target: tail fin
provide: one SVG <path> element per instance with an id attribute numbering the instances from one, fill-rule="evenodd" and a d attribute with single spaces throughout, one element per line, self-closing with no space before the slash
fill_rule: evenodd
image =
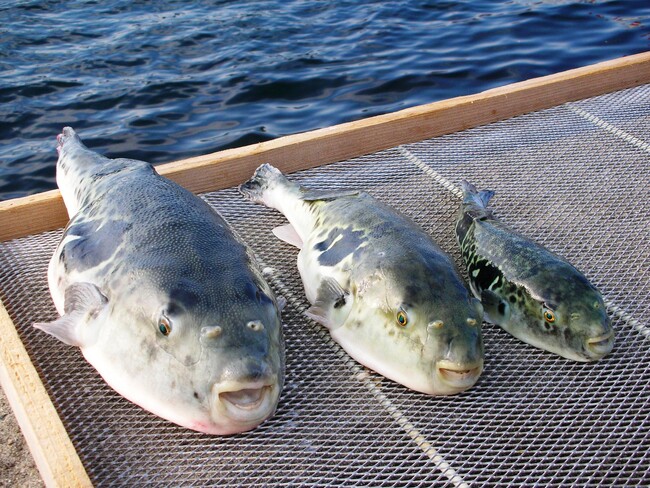
<path id="1" fill-rule="evenodd" d="M 57 137 L 57 150 L 59 155 L 56 167 L 56 180 L 65 204 L 69 217 L 73 216 L 91 199 L 96 198 L 97 180 L 98 175 L 105 173 L 115 160 L 109 159 L 87 148 L 74 130 L 70 127 L 64 127 L 62 131 Z"/>
<path id="2" fill-rule="evenodd" d="M 57 153 L 61 151 L 65 145 L 71 141 L 74 141 L 74 143 L 79 144 L 85 148 L 85 145 L 84 145 L 74 129 L 68 126 L 63 128 L 61 133 L 57 137 L 57 147 L 56 145 Z"/>
<path id="3" fill-rule="evenodd" d="M 483 209 L 487 208 L 488 203 L 490 199 L 494 196 L 495 192 L 491 190 L 484 190 L 478 191 L 476 187 L 472 184 L 464 180 L 460 182 L 463 193 L 463 204 L 471 204 Z"/>
<path id="4" fill-rule="evenodd" d="M 268 207 L 276 209 L 286 215 L 285 210 L 290 210 L 300 201 L 302 201 L 302 193 L 300 187 L 295 183 L 289 180 L 281 171 L 269 164 L 263 164 L 256 170 L 251 179 L 239 186 L 240 193 L 247 199 L 253 202 L 262 204 Z"/>
<path id="5" fill-rule="evenodd" d="M 269 164 L 263 164 L 257 168 L 251 179 L 239 186 L 240 193 L 247 199 L 256 203 L 266 204 L 264 197 L 266 191 L 275 186 L 290 183 L 284 175 L 276 168 Z"/>

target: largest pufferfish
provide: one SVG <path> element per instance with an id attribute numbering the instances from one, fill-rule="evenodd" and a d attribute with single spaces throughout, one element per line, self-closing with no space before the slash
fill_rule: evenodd
<path id="1" fill-rule="evenodd" d="M 72 128 L 66 127 L 58 138 L 57 182 L 71 219 L 50 262 L 48 274 L 49 287 L 60 319 L 34 325 L 68 344 L 80 347 L 84 356 L 117 392 L 157 415 L 191 429 L 212 434 L 230 434 L 253 429 L 275 412 L 284 379 L 284 346 L 278 302 L 256 265 L 253 255 L 220 215 L 200 198 L 158 174 L 149 163 L 128 159 L 109 159 L 86 148 Z"/>

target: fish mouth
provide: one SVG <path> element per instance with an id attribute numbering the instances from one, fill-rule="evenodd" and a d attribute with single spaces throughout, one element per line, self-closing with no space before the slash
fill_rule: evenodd
<path id="1" fill-rule="evenodd" d="M 600 358 L 611 352 L 614 342 L 614 330 L 609 331 L 609 332 L 599 336 L 587 339 L 586 344 L 586 348 L 589 353 L 595 358 Z"/>
<path id="2" fill-rule="evenodd" d="M 269 393 L 272 386 L 264 386 L 260 388 L 245 388 L 240 390 L 223 392 L 219 394 L 219 398 L 223 401 L 227 402 L 237 408 L 245 410 L 255 410 L 260 406 Z"/>
<path id="3" fill-rule="evenodd" d="M 436 365 L 436 374 L 439 380 L 450 390 L 449 394 L 457 393 L 466 390 L 475 384 L 483 370 L 483 365 L 482 361 L 477 364 L 460 364 L 449 361 L 439 361 Z"/>
<path id="4" fill-rule="evenodd" d="M 237 431 L 251 430 L 274 413 L 279 395 L 279 389 L 277 378 L 273 377 L 264 381 L 252 382 L 242 382 L 232 381 L 214 384 L 212 394 L 212 404 L 213 417 L 222 421 L 226 418 L 233 426 L 237 426 Z"/>

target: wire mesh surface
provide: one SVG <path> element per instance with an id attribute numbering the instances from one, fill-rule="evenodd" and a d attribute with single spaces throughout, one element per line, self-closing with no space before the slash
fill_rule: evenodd
<path id="1" fill-rule="evenodd" d="M 297 250 L 273 237 L 271 229 L 286 222 L 279 213 L 243 200 L 234 188 L 203 195 L 252 247 L 275 290 L 289 301 L 283 315 L 287 352 L 287 379 L 276 416 L 252 432 L 223 438 L 192 432 L 150 415 L 113 392 L 77 351 L 32 328 L 31 323 L 55 319 L 56 313 L 47 289 L 46 270 L 61 230 L 0 244 L 0 294 L 91 478 L 97 486 L 191 485 L 444 486 L 625 486 L 650 484 L 650 324 L 650 84 L 448 135 L 291 175 L 304 186 L 323 189 L 363 189 L 415 219 L 461 264 L 453 233 L 460 179 L 497 191 L 491 206 L 506 223 L 569 259 L 603 292 L 617 335 L 613 354 L 594 364 L 575 363 L 525 345 L 494 325 L 484 324 L 485 370 L 476 387 L 453 397 L 431 397 L 405 389 L 357 364 L 330 339 L 327 331 L 304 316 L 307 304 L 296 267 Z"/>

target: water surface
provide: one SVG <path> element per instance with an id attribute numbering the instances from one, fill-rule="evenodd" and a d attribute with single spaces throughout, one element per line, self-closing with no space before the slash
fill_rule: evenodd
<path id="1" fill-rule="evenodd" d="M 131 157 L 161 163 L 371 116 L 586 65 L 650 49 L 650 3 L 646 0 L 604 1 L 480 1 L 279 1 L 103 1 L 0 1 L 0 200 L 55 188 L 55 136 L 65 124 L 74 127 L 90 147 L 112 157 Z"/>

